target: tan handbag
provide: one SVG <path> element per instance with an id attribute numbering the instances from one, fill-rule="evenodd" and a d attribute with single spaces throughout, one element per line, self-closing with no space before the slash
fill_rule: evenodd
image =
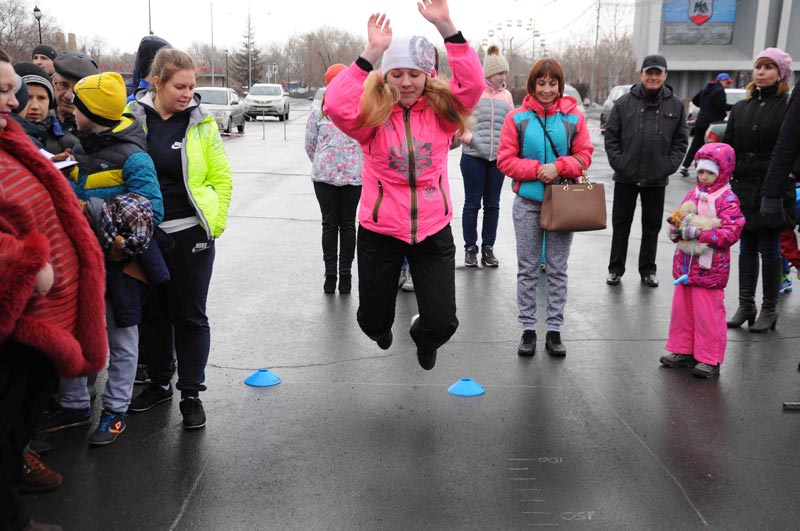
<path id="1" fill-rule="evenodd" d="M 545 192 L 540 215 L 540 225 L 545 231 L 562 232 L 572 232 L 602 230 L 607 227 L 606 214 L 605 192 L 603 183 L 591 183 L 581 160 L 575 157 L 581 164 L 584 183 L 574 184 L 550 184 L 545 187 Z"/>

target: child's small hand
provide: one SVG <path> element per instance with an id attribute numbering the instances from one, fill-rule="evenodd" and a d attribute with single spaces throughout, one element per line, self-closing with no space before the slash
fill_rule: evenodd
<path id="1" fill-rule="evenodd" d="M 54 162 L 60 162 L 68 160 L 75 160 L 75 158 L 72 154 L 72 148 L 66 148 L 64 152 L 58 154 L 52 155 L 54 156 L 50 159 Z"/>
<path id="2" fill-rule="evenodd" d="M 674 226 L 675 225 L 670 225 L 669 228 L 669 238 L 673 243 L 677 243 L 681 238 L 681 233 L 679 228 Z"/>
<path id="3" fill-rule="evenodd" d="M 35 278 L 34 290 L 37 294 L 45 295 L 52 289 L 54 282 L 54 273 L 52 265 L 48 262 L 37 274 Z"/>
<path id="4" fill-rule="evenodd" d="M 126 253 L 122 250 L 124 241 L 121 236 L 117 236 L 114 241 L 109 252 L 109 257 L 111 261 L 118 262 L 123 260 L 127 258 Z"/>
<path id="5" fill-rule="evenodd" d="M 681 235 L 682 240 L 694 240 L 699 238 L 702 231 L 698 227 L 692 226 L 685 226 L 680 229 Z"/>

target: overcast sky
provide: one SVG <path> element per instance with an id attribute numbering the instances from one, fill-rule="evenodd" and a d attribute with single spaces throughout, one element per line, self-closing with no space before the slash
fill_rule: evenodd
<path id="1" fill-rule="evenodd" d="M 75 33 L 79 43 L 93 35 L 99 36 L 112 49 L 134 52 L 141 37 L 148 33 L 148 5 L 150 9 L 152 30 L 178 48 L 185 48 L 195 41 L 211 42 L 213 8 L 213 38 L 215 48 L 235 50 L 242 40 L 248 8 L 252 16 L 257 44 L 265 45 L 274 42 L 284 43 L 289 37 L 327 26 L 343 29 L 366 37 L 366 22 L 371 12 L 387 12 L 391 20 L 395 35 L 418 33 L 434 38 L 439 34 L 418 14 L 415 0 L 213 0 L 80 0 L 35 0 L 45 17 L 52 17 L 65 32 Z M 487 37 L 488 30 L 502 22 L 507 41 L 513 36 L 515 49 L 521 42 L 529 49 L 531 34 L 527 29 L 528 19 L 535 17 L 536 27 L 550 45 L 573 34 L 593 34 L 595 13 L 593 0 L 449 0 L 451 17 L 467 39 L 475 43 Z M 514 26 L 510 29 L 506 26 L 509 18 Z M 517 20 L 522 20 L 522 27 L 517 26 Z"/>

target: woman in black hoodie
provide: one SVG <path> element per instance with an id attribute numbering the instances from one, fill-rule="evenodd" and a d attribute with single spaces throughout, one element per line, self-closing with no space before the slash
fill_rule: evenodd
<path id="1" fill-rule="evenodd" d="M 782 228 L 794 224 L 784 216 L 776 215 L 762 216 L 760 212 L 765 178 L 769 164 L 787 109 L 788 78 L 792 71 L 791 56 L 778 48 L 767 48 L 756 58 L 753 74 L 754 80 L 748 85 L 746 98 L 734 106 L 729 117 L 724 142 L 732 146 L 736 154 L 736 166 L 731 183 L 733 191 L 738 195 L 746 222 L 740 243 L 739 272 L 739 305 L 735 314 L 727 323 L 729 328 L 739 328 L 747 320 L 750 332 L 762 333 L 775 328 L 778 317 L 776 309 L 782 272 L 782 261 L 779 242 Z M 784 185 L 785 193 L 774 201 L 784 202 L 784 212 L 790 215 L 794 210 L 794 191 L 786 174 Z M 758 282 L 759 254 L 762 262 L 762 290 L 763 296 L 761 312 L 756 319 L 755 290 Z"/>

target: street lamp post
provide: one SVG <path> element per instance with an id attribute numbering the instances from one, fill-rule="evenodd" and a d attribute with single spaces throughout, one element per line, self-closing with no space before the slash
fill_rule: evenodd
<path id="1" fill-rule="evenodd" d="M 228 49 L 225 49 L 225 87 L 229 87 L 228 63 Z"/>
<path id="2" fill-rule="evenodd" d="M 36 18 L 38 26 L 39 40 L 39 44 L 43 43 L 42 37 L 41 26 L 42 11 L 37 7 L 39 6 L 35 6 L 33 13 L 35 18 Z"/>
<path id="3" fill-rule="evenodd" d="M 213 14 L 213 2 L 210 2 L 211 28 L 211 87 L 215 86 L 215 75 L 214 68 L 215 70 L 214 57 L 214 28 L 213 19 L 214 21 Z"/>

